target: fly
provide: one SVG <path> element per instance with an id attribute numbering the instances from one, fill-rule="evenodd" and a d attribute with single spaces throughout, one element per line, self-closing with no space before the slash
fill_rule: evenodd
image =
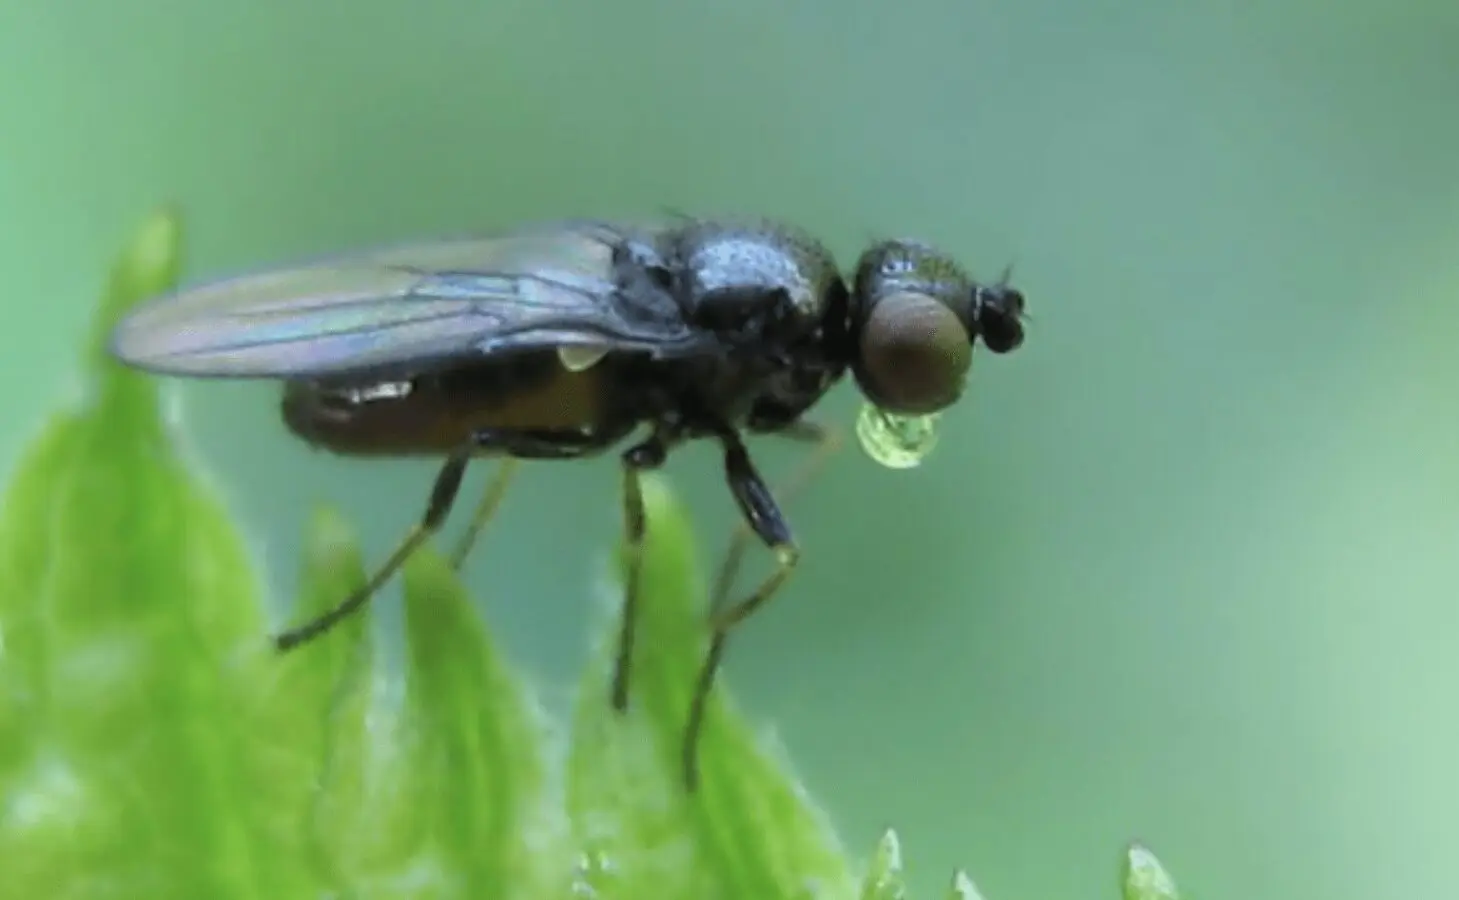
<path id="1" fill-rule="evenodd" d="M 683 774 L 689 790 L 697 784 L 697 749 L 708 694 L 732 629 L 769 601 L 794 570 L 800 555 L 791 527 L 747 450 L 745 436 L 774 435 L 814 445 L 821 460 L 833 445 L 832 431 L 803 418 L 849 371 L 868 403 L 889 420 L 934 416 L 961 398 L 975 341 L 1001 355 L 1023 343 L 1024 297 L 1006 281 L 979 283 L 947 255 L 921 242 L 889 239 L 868 247 L 847 279 L 823 243 L 785 223 L 681 219 L 644 227 L 597 221 L 564 222 L 482 238 L 425 242 L 339 257 L 204 283 L 164 296 L 131 312 L 112 333 L 110 351 L 124 364 L 163 375 L 205 378 L 264 378 L 282 381 L 282 418 L 294 436 L 336 454 L 360 457 L 431 457 L 443 460 L 421 518 L 361 588 L 330 610 L 275 637 L 280 651 L 300 646 L 360 609 L 441 526 L 455 503 L 468 461 L 485 456 L 501 460 L 450 560 L 458 567 L 494 513 L 520 461 L 582 459 L 620 448 L 623 514 L 629 555 L 610 698 L 615 710 L 627 709 L 645 521 L 640 479 L 688 441 L 710 440 L 721 447 L 725 479 L 744 519 L 716 580 L 709 612 L 710 645 L 697 679 L 683 741 Z M 731 600 L 730 590 L 751 534 L 773 553 L 776 568 L 753 591 Z"/>

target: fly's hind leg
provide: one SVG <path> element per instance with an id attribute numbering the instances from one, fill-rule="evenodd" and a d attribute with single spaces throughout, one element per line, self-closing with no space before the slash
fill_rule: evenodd
<path id="1" fill-rule="evenodd" d="M 440 470 L 435 480 L 426 509 L 421 519 L 400 542 L 386 561 L 365 584 L 349 595 L 334 608 L 299 626 L 281 633 L 273 641 L 279 651 L 286 651 L 322 635 L 344 619 L 361 609 L 382 586 L 394 575 L 410 556 L 438 530 L 448 515 L 458 494 L 466 466 L 470 458 L 470 448 L 465 448 L 449 457 Z"/>
<path id="2" fill-rule="evenodd" d="M 694 688 L 683 744 L 683 771 L 686 787 L 692 792 L 698 785 L 698 747 L 702 731 L 708 697 L 731 630 L 764 605 L 792 574 L 800 555 L 789 525 L 766 484 L 756 470 L 742 441 L 730 431 L 722 436 L 726 479 L 749 528 L 776 556 L 776 568 L 750 595 L 731 605 L 717 603 L 710 615 L 711 641 Z"/>
<path id="3" fill-rule="evenodd" d="M 452 567 L 459 569 L 500 507 L 506 493 L 523 460 L 571 459 L 583 452 L 583 436 L 577 432 L 546 430 L 509 430 L 482 429 L 472 436 L 476 449 L 502 454 L 496 470 L 488 483 L 467 527 L 450 556 Z"/>
<path id="4" fill-rule="evenodd" d="M 449 558 L 452 568 L 459 570 L 484 530 L 498 510 L 519 464 L 518 458 L 507 456 L 499 462 L 488 483 L 465 531 L 458 541 Z"/>

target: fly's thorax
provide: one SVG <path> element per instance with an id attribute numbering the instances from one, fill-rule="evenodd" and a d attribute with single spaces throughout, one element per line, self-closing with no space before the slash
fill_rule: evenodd
<path id="1" fill-rule="evenodd" d="M 797 421 L 820 401 L 842 378 L 852 358 L 849 318 L 849 293 L 843 281 L 838 277 L 827 284 L 820 320 L 815 327 L 801 333 L 786 345 L 762 378 L 747 419 L 747 426 L 758 431 L 775 431 Z"/>
<path id="2" fill-rule="evenodd" d="M 677 231 L 673 246 L 676 289 L 689 324 L 713 331 L 730 344 L 753 349 L 758 346 L 791 346 L 815 336 L 837 294 L 845 289 L 833 257 L 821 243 L 803 232 L 779 223 L 763 221 L 744 224 L 694 222 Z"/>
<path id="3" fill-rule="evenodd" d="M 691 362 L 672 366 L 671 380 L 680 386 L 679 403 L 687 410 L 738 425 L 774 428 L 794 420 L 820 398 L 845 371 L 848 290 L 829 249 L 811 236 L 786 224 L 770 221 L 689 220 L 660 233 L 653 245 L 626 242 L 618 257 L 629 265 L 643 265 L 651 272 L 638 283 L 661 283 L 672 295 L 687 325 L 719 348 Z"/>
<path id="4" fill-rule="evenodd" d="M 840 379 L 844 373 L 844 366 L 829 363 L 819 366 L 801 366 L 767 379 L 760 394 L 755 399 L 746 418 L 746 426 L 755 431 L 777 431 L 798 421 L 818 403 Z"/>

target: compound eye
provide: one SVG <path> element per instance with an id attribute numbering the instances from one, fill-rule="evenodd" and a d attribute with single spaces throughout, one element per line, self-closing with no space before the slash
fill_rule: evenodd
<path id="1" fill-rule="evenodd" d="M 929 295 L 913 292 L 900 292 L 885 296 L 873 307 L 862 330 L 856 376 L 863 391 L 872 402 L 886 411 L 906 415 L 920 415 L 942 410 L 960 398 L 973 353 L 968 331 L 954 311 Z"/>

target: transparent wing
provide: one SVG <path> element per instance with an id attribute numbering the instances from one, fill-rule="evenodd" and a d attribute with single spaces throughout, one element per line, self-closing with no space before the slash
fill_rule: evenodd
<path id="1" fill-rule="evenodd" d="M 447 240 L 394 247 L 209 282 L 177 291 L 138 308 L 119 323 L 110 340 L 112 353 L 124 363 L 155 372 L 202 377 L 312 377 L 397 368 L 409 369 L 471 355 L 550 346 L 575 346 L 652 351 L 662 354 L 691 351 L 701 343 L 664 299 L 614 290 L 613 250 L 628 234 L 603 223 L 569 223 L 489 238 Z"/>

